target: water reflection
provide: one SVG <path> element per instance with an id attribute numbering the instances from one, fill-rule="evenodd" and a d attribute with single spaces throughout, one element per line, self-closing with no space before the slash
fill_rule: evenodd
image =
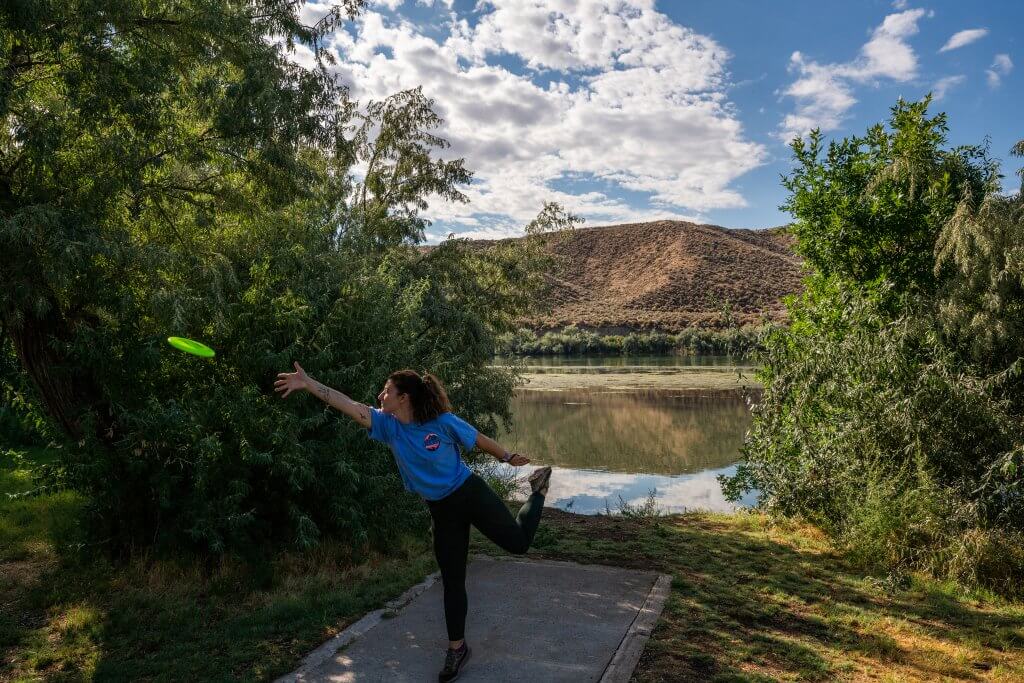
<path id="1" fill-rule="evenodd" d="M 716 476 L 734 474 L 736 468 L 734 464 L 726 467 L 677 476 L 645 474 L 633 474 L 572 469 L 554 466 L 546 505 L 582 514 L 599 514 L 619 511 L 620 501 L 634 506 L 646 504 L 650 491 L 654 491 L 658 509 L 667 513 L 678 513 L 697 510 L 717 512 L 730 512 L 743 507 L 750 507 L 757 502 L 757 492 L 749 492 L 737 503 L 726 501 Z M 518 475 L 527 475 L 536 468 L 532 465 L 517 468 Z M 508 470 L 511 466 L 501 466 Z"/>
<path id="2" fill-rule="evenodd" d="M 669 390 L 637 390 L 617 392 L 598 392 L 586 390 L 538 392 L 518 391 L 513 398 L 513 430 L 500 434 L 502 444 L 530 455 L 542 463 L 577 469 L 606 470 L 628 473 L 682 474 L 726 467 L 738 459 L 744 435 L 751 422 L 749 408 L 742 398 L 709 394 L 692 394 Z"/>
<path id="3" fill-rule="evenodd" d="M 670 512 L 698 509 L 728 512 L 736 507 L 724 499 L 716 476 L 733 474 L 743 439 L 752 419 L 746 400 L 731 395 L 663 390 L 637 390 L 614 392 L 587 390 L 543 391 L 517 391 L 513 400 L 513 429 L 499 435 L 499 441 L 509 448 L 530 455 L 536 465 L 552 465 L 554 472 L 547 504 L 588 515 L 618 509 L 621 500 L 633 505 L 642 504 L 653 489 L 660 509 Z M 748 506 L 756 502 L 756 494 L 751 494 L 739 503 Z M 528 474 L 534 466 L 519 469 L 518 474 Z"/>

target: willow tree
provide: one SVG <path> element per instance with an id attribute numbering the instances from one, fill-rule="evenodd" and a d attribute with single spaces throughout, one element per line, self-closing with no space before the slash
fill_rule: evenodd
<path id="1" fill-rule="evenodd" d="M 197 0 L 168 4 L 135 1 L 53 2 L 6 2 L 0 12 L 0 115 L 5 123 L 0 138 L 0 275 L 4 283 L 0 303 L 4 329 L 50 414 L 71 436 L 82 437 L 86 413 L 96 419 L 92 428 L 101 436 L 116 428 L 102 386 L 108 368 L 80 362 L 91 333 L 106 320 L 137 318 L 141 290 L 156 277 L 168 250 L 188 251 L 255 211 L 289 203 L 319 184 L 324 169 L 311 165 L 301 151 L 312 146 L 344 166 L 351 145 L 343 137 L 344 116 L 337 103 L 344 95 L 324 71 L 301 69 L 288 61 L 279 46 L 265 37 L 318 44 L 320 36 L 342 17 L 337 10 L 318 26 L 303 26 L 298 19 L 299 3 L 260 0 L 244 3 Z M 119 355 L 117 349 L 95 348 L 97 354 Z M 359 3 L 349 0 L 345 9 L 355 13 Z"/>
<path id="2" fill-rule="evenodd" d="M 509 268 L 482 274 L 481 259 L 460 249 L 444 249 L 426 257 L 418 250 L 427 196 L 459 201 L 459 186 L 471 178 L 460 161 L 442 160 L 431 103 L 415 90 L 358 108 L 330 75 L 321 38 L 361 4 L 350 0 L 312 27 L 299 22 L 301 3 L 260 0 L 243 3 L 189 0 L 168 5 L 128 0 L 121 2 L 18 2 L 0 7 L 0 108 L 6 124 L 0 134 L 0 312 L 3 354 L 22 368 L 14 389 L 47 420 L 62 442 L 57 466 L 43 473 L 48 486 L 70 486 L 86 495 L 89 522 L 97 541 L 121 550 L 144 544 L 191 545 L 216 552 L 284 541 L 305 548 L 327 534 L 361 543 L 422 521 L 422 511 L 402 490 L 391 461 L 346 420 L 337 419 L 315 401 L 280 401 L 272 392 L 273 376 L 299 358 L 312 373 L 360 400 L 371 402 L 389 370 L 404 366 L 441 368 L 459 410 L 485 427 L 506 410 L 513 377 L 487 366 L 494 329 L 530 297 L 515 295 L 500 306 L 479 293 L 492 285 L 523 292 Z M 179 354 L 163 342 L 169 334 L 202 338 L 219 351 L 214 363 Z M 316 68 L 296 67 L 287 53 L 298 41 L 314 49 Z M 371 170 L 359 184 L 349 171 L 357 161 Z M 467 282 L 445 276 L 456 271 L 473 275 Z"/>

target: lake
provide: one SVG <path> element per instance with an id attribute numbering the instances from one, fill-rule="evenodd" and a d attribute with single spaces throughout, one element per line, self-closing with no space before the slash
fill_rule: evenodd
<path id="1" fill-rule="evenodd" d="M 653 491 L 658 508 L 669 513 L 693 510 L 730 511 L 738 507 L 724 498 L 716 476 L 734 473 L 744 436 L 751 423 L 750 409 L 759 394 L 751 366 L 739 366 L 729 358 L 658 356 L 628 357 L 579 357 L 526 358 L 526 387 L 517 390 L 512 401 L 513 426 L 498 435 L 498 442 L 533 459 L 531 465 L 518 469 L 518 474 L 528 474 L 535 466 L 552 465 L 553 477 L 546 504 L 574 512 L 590 514 L 618 511 L 621 502 L 641 506 Z M 751 493 L 738 503 L 744 507 L 755 503 L 757 494 Z"/>

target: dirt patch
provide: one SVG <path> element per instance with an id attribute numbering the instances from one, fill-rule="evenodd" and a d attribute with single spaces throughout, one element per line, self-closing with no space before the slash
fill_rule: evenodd
<path id="1" fill-rule="evenodd" d="M 0 563 L 0 614 L 13 615 L 17 611 L 25 596 L 30 590 L 39 584 L 41 577 L 49 573 L 54 566 L 54 562 L 49 560 L 31 559 L 5 562 Z"/>
<path id="2" fill-rule="evenodd" d="M 584 532 L 591 537 L 615 542 L 635 539 L 635 525 L 620 517 L 605 515 L 583 515 L 567 512 L 557 508 L 544 508 L 544 518 L 546 522 L 564 529 L 570 529 Z"/>

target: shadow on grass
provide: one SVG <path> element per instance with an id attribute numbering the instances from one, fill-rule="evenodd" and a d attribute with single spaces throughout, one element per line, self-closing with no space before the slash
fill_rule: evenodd
<path id="1" fill-rule="evenodd" d="M 688 515 L 646 519 L 578 516 L 548 508 L 530 553 L 535 556 L 661 571 L 673 577 L 672 592 L 636 672 L 634 681 L 716 681 L 821 680 L 889 677 L 902 680 L 1024 680 L 1024 605 L 961 595 L 939 584 L 922 581 L 892 593 L 846 564 L 809 528 L 775 526 L 754 515 Z M 435 569 L 427 532 L 394 544 L 391 555 L 354 557 L 347 548 L 326 546 L 313 553 L 279 556 L 271 568 L 227 563 L 209 572 L 195 563 L 141 560 L 117 568 L 99 559 L 58 552 L 71 533 L 76 501 L 49 496 L 0 506 L 0 679 L 79 681 L 269 680 L 295 668 L 304 655 L 345 625 L 396 596 Z M 501 552 L 474 532 L 473 552 Z M 12 474 L 0 471 L 1 486 L 17 486 Z"/>
<path id="2" fill-rule="evenodd" d="M 48 681 L 101 680 L 105 681 L 268 680 L 293 670 L 307 653 L 348 624 L 395 597 L 435 569 L 426 544 L 409 543 L 387 558 L 372 553 L 354 560 L 342 549 L 323 548 L 316 559 L 303 558 L 304 566 L 287 566 L 287 560 L 279 558 L 271 568 L 227 564 L 210 572 L 199 564 L 135 560 L 129 566 L 114 567 L 99 559 L 82 562 L 66 556 L 40 568 L 39 576 L 14 594 L 9 627 L 2 629 L 0 679 L 43 676 Z"/>
<path id="3" fill-rule="evenodd" d="M 0 680 L 102 681 L 270 680 L 295 668 L 304 655 L 348 624 L 414 585 L 435 569 L 426 528 L 421 537 L 396 539 L 387 557 L 371 552 L 355 553 L 343 544 L 327 545 L 306 553 L 282 553 L 270 563 L 252 564 L 229 560 L 211 568 L 199 560 L 159 560 L 143 557 L 116 566 L 81 544 L 82 539 L 76 523 L 83 503 L 72 493 L 62 493 L 11 501 L 3 494 L 27 490 L 31 483 L 26 472 L 0 466 Z"/>
<path id="4" fill-rule="evenodd" d="M 828 680 L 892 675 L 902 680 L 934 680 L 946 677 L 971 680 L 1002 672 L 1008 681 L 1024 674 L 1024 657 L 1018 647 L 1024 635 L 1024 606 L 995 600 L 985 604 L 921 580 L 906 590 L 891 592 L 847 564 L 809 529 L 779 529 L 757 515 L 679 515 L 650 519 L 572 515 L 549 507 L 530 554 L 538 557 L 625 566 L 671 574 L 672 592 L 635 675 L 635 681 L 693 681 Z M 475 533 L 473 552 L 500 552 Z"/>

